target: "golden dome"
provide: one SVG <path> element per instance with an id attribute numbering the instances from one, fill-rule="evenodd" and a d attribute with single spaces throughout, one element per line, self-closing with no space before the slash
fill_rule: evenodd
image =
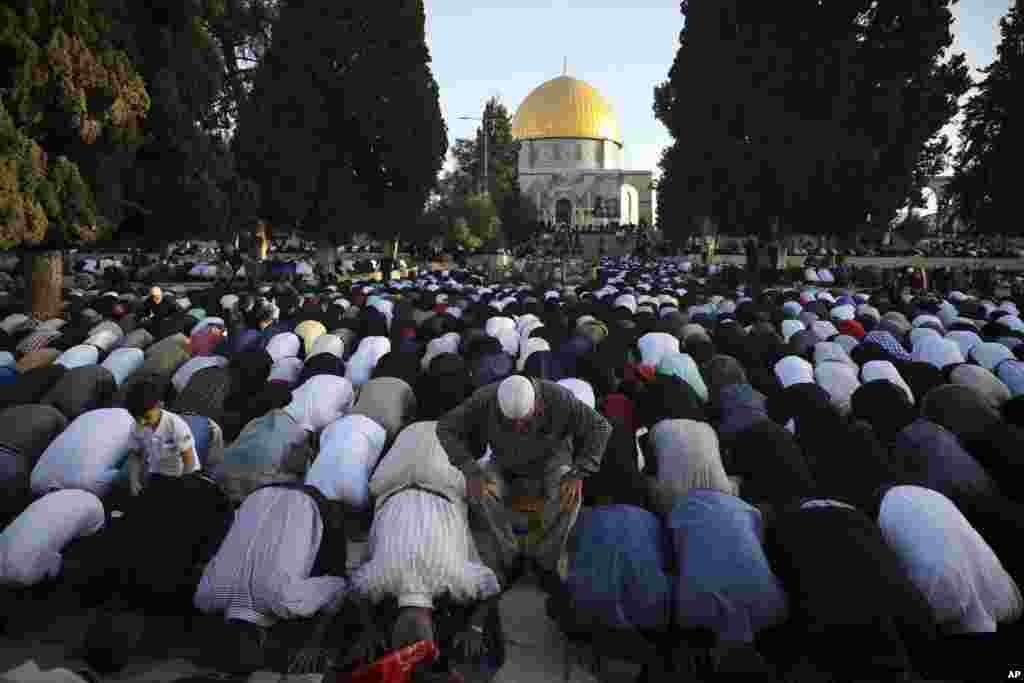
<path id="1" fill-rule="evenodd" d="M 521 104 L 512 120 L 512 133 L 519 140 L 554 138 L 576 138 L 609 140 L 622 144 L 618 121 L 609 102 L 594 88 L 586 82 L 564 75 L 547 81 L 532 91 Z"/>

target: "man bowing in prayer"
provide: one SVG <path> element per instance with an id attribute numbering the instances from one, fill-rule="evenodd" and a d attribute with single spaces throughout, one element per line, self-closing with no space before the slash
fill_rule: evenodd
<path id="1" fill-rule="evenodd" d="M 442 417 L 437 426 L 437 434 L 452 464 L 465 473 L 467 493 L 472 505 L 496 540 L 505 567 L 516 569 L 523 556 L 512 525 L 512 515 L 506 504 L 513 494 L 544 498 L 540 539 L 527 552 L 546 586 L 558 571 L 568 535 L 573 527 L 581 504 L 583 481 L 598 471 L 613 428 L 600 414 L 580 401 L 568 390 L 553 382 L 516 375 L 477 390 L 466 402 Z M 492 454 L 484 463 L 476 461 L 489 444 Z"/>

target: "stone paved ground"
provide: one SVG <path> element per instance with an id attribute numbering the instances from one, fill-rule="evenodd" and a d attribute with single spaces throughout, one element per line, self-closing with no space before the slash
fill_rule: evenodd
<path id="1" fill-rule="evenodd" d="M 561 634 L 545 614 L 545 596 L 534 584 L 532 578 L 526 577 L 506 593 L 501 604 L 502 616 L 507 642 L 507 661 L 494 683 L 561 683 L 564 679 L 565 644 Z M 0 673 L 33 659 L 43 670 L 59 667 L 82 669 L 85 664 L 75 657 L 91 621 L 90 614 L 75 607 L 77 600 L 65 589 L 59 589 L 50 599 L 20 607 L 7 637 L 0 638 Z M 215 647 L 223 621 L 218 617 L 201 617 L 193 620 L 189 632 L 182 617 L 148 617 L 138 652 L 121 674 L 101 678 L 106 683 L 169 683 L 191 675 L 214 671 L 204 660 Z M 608 663 L 602 681 L 621 683 L 634 680 L 639 670 L 628 663 Z M 269 670 L 255 673 L 249 679 L 249 683 L 306 683 L 307 679 L 291 678 Z M 274 668 L 284 669 L 287 647 L 272 639 L 268 646 L 268 659 Z M 573 665 L 570 683 L 590 683 L 598 680 L 579 665 Z M 354 547 L 349 557 L 358 557 L 361 549 Z"/>

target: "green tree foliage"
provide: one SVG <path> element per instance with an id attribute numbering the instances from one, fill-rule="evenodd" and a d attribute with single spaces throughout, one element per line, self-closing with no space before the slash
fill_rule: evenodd
<path id="1" fill-rule="evenodd" d="M 78 167 L 76 152 L 93 145 L 114 147 L 136 142 L 151 102 L 144 83 L 125 52 L 114 47 L 107 18 L 88 0 L 70 0 L 59 3 L 37 0 L 0 6 L 0 63 L 4 68 L 0 85 L 0 248 L 35 245 L 46 248 L 59 247 L 68 242 L 94 240 L 105 218 L 98 213 L 90 184 Z"/>
<path id="2" fill-rule="evenodd" d="M 994 62 L 983 71 L 985 76 L 966 105 L 961 130 L 962 146 L 957 155 L 953 178 L 947 189 L 946 199 L 949 203 L 949 218 L 961 218 L 970 228 L 987 233 L 1020 234 L 1020 221 L 1006 219 L 1016 214 L 1019 191 L 1018 158 L 1024 143 L 1021 121 L 1024 111 L 1021 105 L 1024 87 L 1024 9 L 1017 0 L 1000 22 L 1002 39 Z"/>
<path id="3" fill-rule="evenodd" d="M 443 174 L 439 182 L 439 199 L 427 212 L 436 216 L 426 222 L 452 226 L 458 218 L 464 218 L 472 231 L 477 225 L 485 232 L 475 232 L 482 245 L 496 246 L 497 242 L 511 241 L 518 242 L 528 237 L 536 218 L 536 208 L 521 194 L 518 176 L 518 159 L 520 144 L 512 135 L 511 117 L 503 104 L 496 98 L 490 98 L 485 105 L 475 139 L 457 139 L 451 148 L 455 163 L 453 169 Z M 499 235 L 488 236 L 489 227 L 475 215 L 481 203 L 480 191 L 485 187 L 501 227 Z M 485 134 L 487 138 L 487 179 L 483 178 L 482 153 Z"/>
<path id="4" fill-rule="evenodd" d="M 447 136 L 424 35 L 425 18 L 422 0 L 396 0 L 368 3 L 282 1 L 271 44 L 257 72 L 248 104 L 241 110 L 235 147 L 244 176 L 252 178 L 260 189 L 262 214 L 274 224 L 295 224 L 307 232 L 336 240 L 357 230 L 370 231 L 381 237 L 392 237 L 414 226 L 435 183 L 447 149 Z"/>
<path id="5" fill-rule="evenodd" d="M 957 100 L 970 84 L 963 55 L 946 56 L 952 42 L 950 0 L 849 0 L 837 3 L 797 0 L 781 15 L 772 4 L 748 0 L 684 3 L 680 4 L 686 22 L 668 80 L 655 88 L 654 112 L 676 141 L 661 156 L 659 217 L 670 233 L 694 225 L 700 217 L 710 216 L 721 231 L 771 235 L 774 226 L 810 232 L 846 233 L 861 226 L 868 217 L 885 225 L 906 202 L 922 204 L 919 187 L 944 164 L 948 142 L 936 134 L 956 111 Z M 824 214 L 832 217 L 826 226 L 816 219 Z"/>

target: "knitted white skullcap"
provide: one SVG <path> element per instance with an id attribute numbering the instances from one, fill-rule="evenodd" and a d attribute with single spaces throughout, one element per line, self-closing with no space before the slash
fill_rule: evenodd
<path id="1" fill-rule="evenodd" d="M 535 393 L 532 381 L 520 375 L 514 375 L 502 381 L 498 389 L 498 399 L 502 414 L 509 419 L 522 419 L 530 415 L 533 411 L 535 399 Z"/>

